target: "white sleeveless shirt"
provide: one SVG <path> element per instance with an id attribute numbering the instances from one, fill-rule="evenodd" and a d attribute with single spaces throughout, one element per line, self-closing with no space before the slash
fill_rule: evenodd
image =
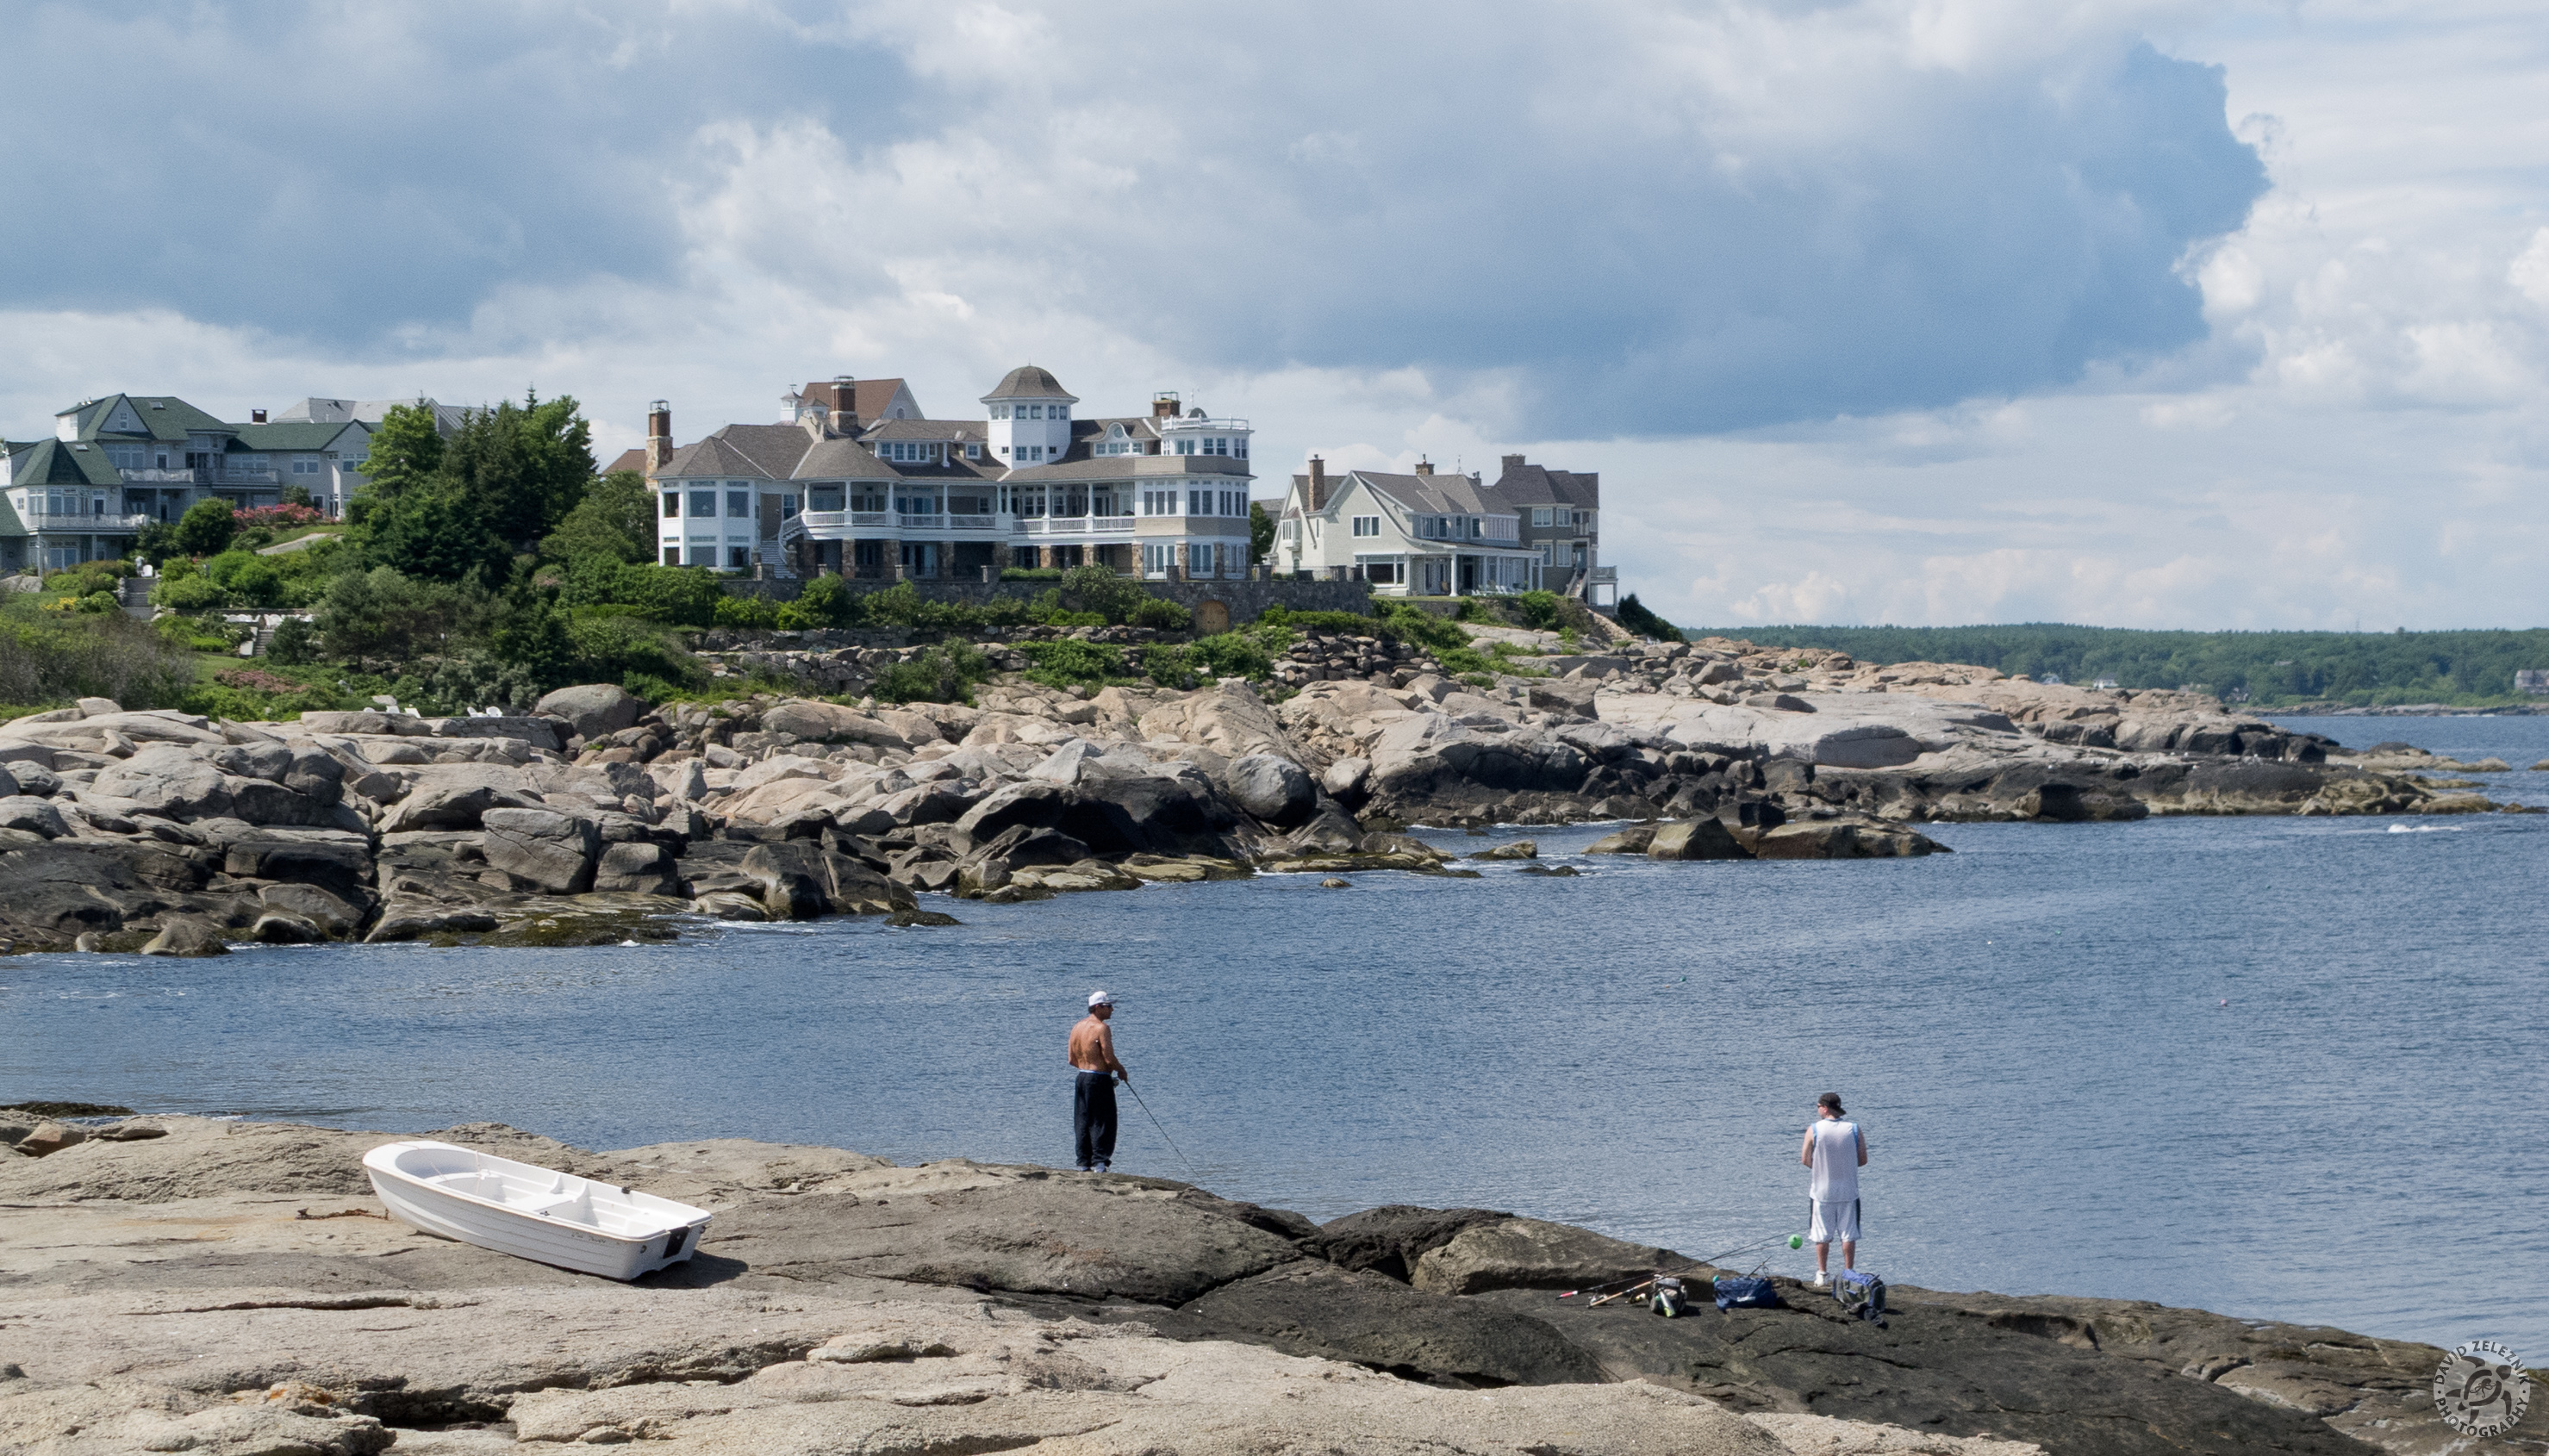
<path id="1" fill-rule="evenodd" d="M 1847 1203 L 1859 1199 L 1858 1180 L 1859 1131 L 1855 1124 L 1843 1120 L 1819 1118 L 1812 1128 L 1812 1199 L 1827 1203 Z"/>

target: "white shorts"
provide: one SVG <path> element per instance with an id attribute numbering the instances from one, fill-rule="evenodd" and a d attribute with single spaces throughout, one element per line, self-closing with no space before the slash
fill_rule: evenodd
<path id="1" fill-rule="evenodd" d="M 1842 1203 L 1810 1201 L 1811 1215 L 1810 1242 L 1821 1245 L 1835 1241 L 1855 1242 L 1860 1238 L 1858 1200 Z"/>

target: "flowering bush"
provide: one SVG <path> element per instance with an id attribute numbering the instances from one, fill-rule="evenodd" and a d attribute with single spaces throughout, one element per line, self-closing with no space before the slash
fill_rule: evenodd
<path id="1" fill-rule="evenodd" d="M 292 502 L 235 511 L 236 529 L 244 530 L 254 527 L 282 528 L 318 524 L 326 519 L 324 513 L 312 506 Z"/>

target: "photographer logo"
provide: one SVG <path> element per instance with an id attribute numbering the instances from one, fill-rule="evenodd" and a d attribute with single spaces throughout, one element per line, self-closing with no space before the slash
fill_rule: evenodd
<path id="1" fill-rule="evenodd" d="M 2447 1424 L 2465 1434 L 2486 1437 L 2501 1434 L 2518 1422 L 2527 1407 L 2529 1384 L 2525 1368 L 2510 1349 L 2494 1341 L 2480 1340 L 2463 1343 L 2450 1350 L 2434 1375 L 2432 1390 L 2436 1408 Z"/>

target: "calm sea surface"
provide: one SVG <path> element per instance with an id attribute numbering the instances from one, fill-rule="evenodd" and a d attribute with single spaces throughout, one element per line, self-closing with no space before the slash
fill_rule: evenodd
<path id="1" fill-rule="evenodd" d="M 1691 864 L 1586 860 L 1582 878 L 1363 876 L 1345 893 L 1290 875 L 1002 907 L 953 904 L 963 928 L 896 932 L 854 922 L 729 929 L 689 945 L 552 952 L 355 948 L 254 951 L 203 962 L 48 955 L 0 960 L 0 1101 L 37 1096 L 407 1132 L 489 1118 L 601 1148 L 718 1135 L 838 1144 L 897 1158 L 1069 1162 L 1065 1032 L 1091 987 L 1117 994 L 1119 1046 L 1181 1160 L 1131 1099 L 1118 1165 L 1327 1218 L 1383 1202 L 1499 1207 L 1699 1253 L 1804 1228 L 1806 1182 L 1795 1151 L 1817 1092 L 1838 1089 L 1869 1133 L 1863 1264 L 1922 1286 L 2140 1298 L 2448 1343 L 2489 1336 L 2549 1359 L 2549 1188 L 2540 1111 L 2549 1098 L 2549 815 L 2443 820 L 2168 820 L 2122 826 L 1937 826 L 1955 855 L 1902 863 Z M 2549 755 L 2549 718 L 2293 720 L 2352 744 L 2392 738 L 2523 767 Z M 2490 792 L 2549 804 L 2549 774 L 2514 773 Z M 1544 861 L 1566 860 L 1597 833 L 1538 831 Z"/>

